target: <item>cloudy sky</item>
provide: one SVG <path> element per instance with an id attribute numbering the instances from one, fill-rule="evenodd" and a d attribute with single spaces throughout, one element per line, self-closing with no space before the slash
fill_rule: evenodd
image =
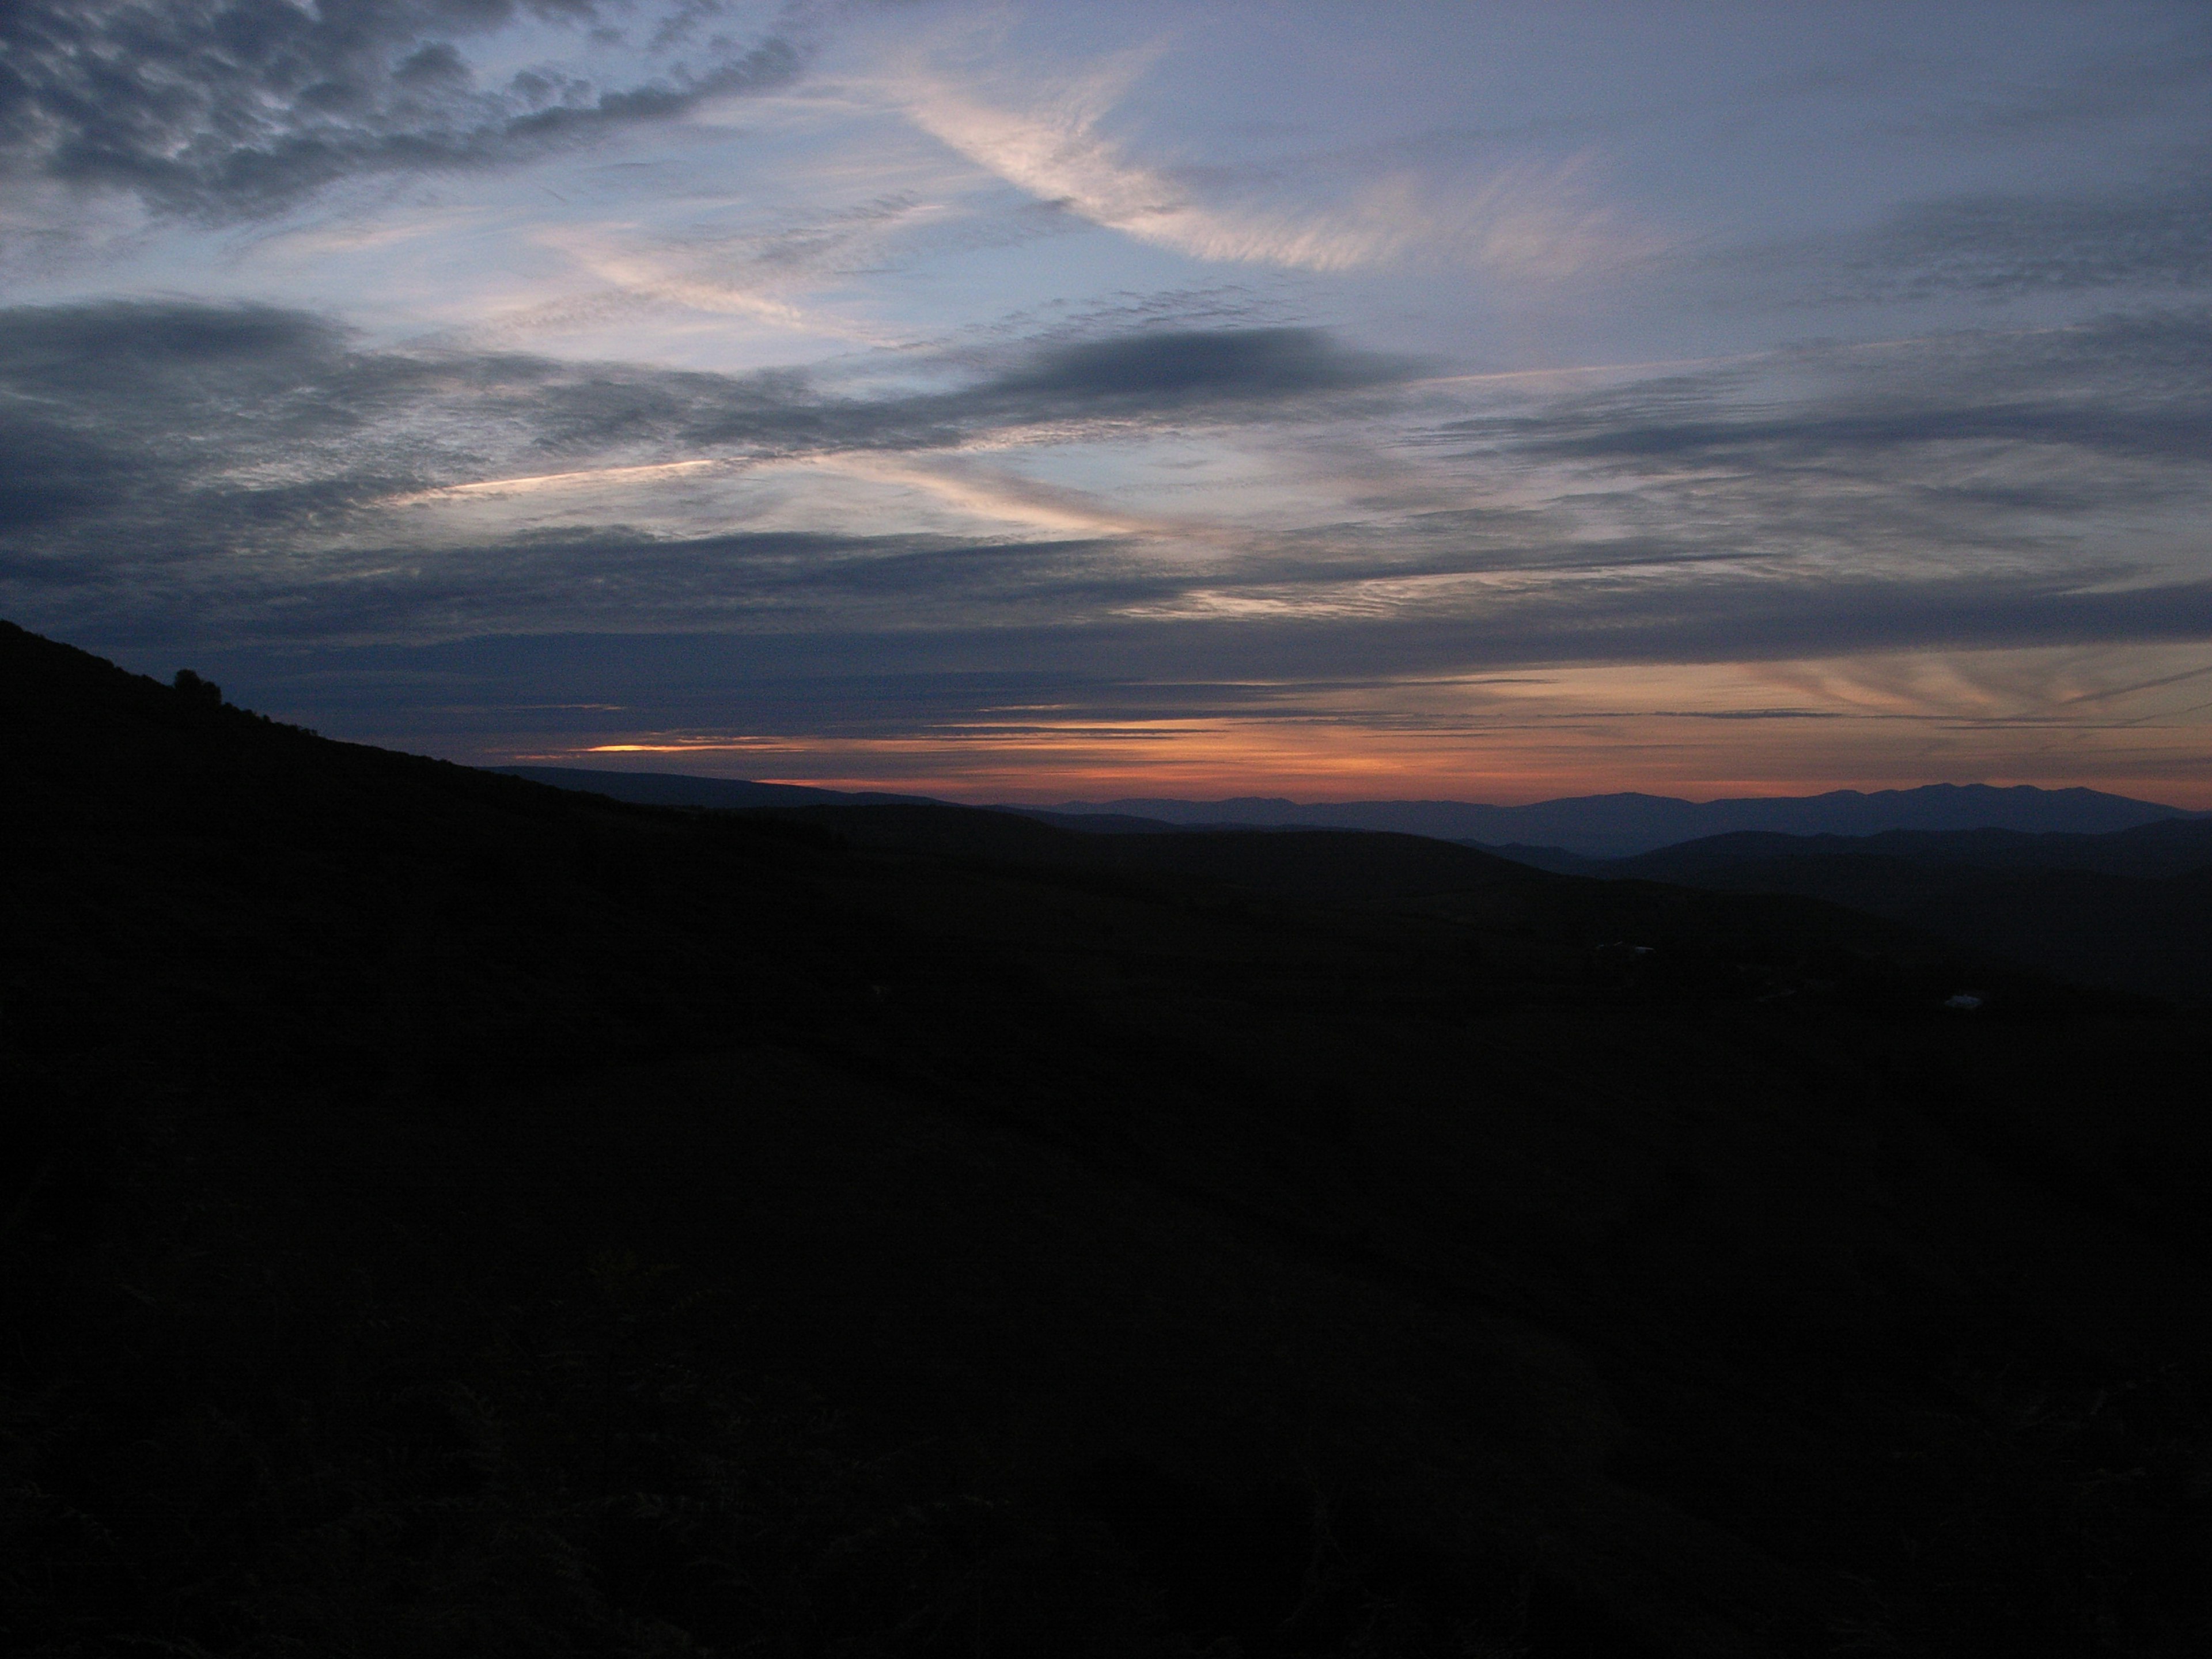
<path id="1" fill-rule="evenodd" d="M 2202 4 L 1180 4 L 753 3 L 717 0 L 18 0 L 0 12 L 0 615 L 161 676 L 192 665 L 247 705 L 337 734 L 468 761 L 598 764 L 1035 800 L 1166 793 L 1522 799 L 1627 787 L 1697 796 L 1978 781 L 2085 785 L 2212 807 L 2212 16 Z"/>

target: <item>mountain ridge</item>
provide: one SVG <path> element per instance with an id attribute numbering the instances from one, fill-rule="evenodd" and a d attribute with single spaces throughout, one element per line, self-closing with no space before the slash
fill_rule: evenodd
<path id="1" fill-rule="evenodd" d="M 1246 797 L 1210 801 L 1142 798 L 1058 803 L 1042 810 L 1060 814 L 1127 815 L 1188 825 L 1224 823 L 1396 830 L 1492 846 L 1552 847 L 1583 858 L 1625 858 L 1714 835 L 1758 830 L 1796 834 L 1866 835 L 1906 830 L 2009 829 L 2031 833 L 2101 833 L 2168 818 L 2206 817 L 2185 809 L 2078 787 L 2050 791 L 2033 785 L 1941 784 L 1881 791 L 1833 790 L 1810 796 L 1733 797 L 1700 802 L 1634 792 L 1563 798 L 1511 807 L 1454 800 L 1379 800 L 1301 804 L 1280 798 Z"/>
<path id="2" fill-rule="evenodd" d="M 2203 818 L 2212 814 L 2086 788 L 1945 783 L 1872 792 L 1842 789 L 1809 796 L 1734 797 L 1700 802 L 1632 791 L 1559 799 L 1511 807 L 1457 800 L 1388 799 L 1302 804 L 1280 797 L 1233 797 L 1211 800 L 1142 797 L 1051 804 L 982 803 L 989 809 L 1097 832 L 1144 833 L 1162 830 L 1221 827 L 1362 830 L 1419 835 L 1493 850 L 1511 847 L 1538 860 L 1554 853 L 1567 857 L 1540 866 L 1578 872 L 1578 860 L 1629 858 L 1689 841 L 1736 832 L 1863 836 L 1900 830 L 2010 830 L 2022 833 L 2100 834 L 2163 820 Z M 731 808 L 864 803 L 972 805 L 917 794 L 849 791 L 672 773 L 510 765 L 489 770 L 643 804 Z"/>

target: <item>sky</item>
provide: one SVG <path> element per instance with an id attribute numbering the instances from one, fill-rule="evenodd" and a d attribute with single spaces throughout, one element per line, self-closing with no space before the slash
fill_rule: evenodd
<path id="1" fill-rule="evenodd" d="M 709 0 L 17 0 L 0 12 L 0 616 L 163 678 L 189 665 L 243 704 L 336 736 L 476 763 L 610 766 L 1026 802 L 1158 795 L 1523 801 L 1627 788 L 1700 798 L 1978 781 L 2088 787 L 2212 808 L 2212 10 L 2193 3 L 1534 4 L 751 3 Z"/>

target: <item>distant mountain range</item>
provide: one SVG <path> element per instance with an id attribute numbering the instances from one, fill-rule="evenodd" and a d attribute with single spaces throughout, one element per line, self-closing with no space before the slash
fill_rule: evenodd
<path id="1" fill-rule="evenodd" d="M 1474 844 L 1546 868 L 1580 872 L 1585 860 L 1625 859 L 1686 842 L 1741 832 L 1862 837 L 1894 831 L 2008 830 L 2028 834 L 2100 835 L 2160 821 L 2212 816 L 2088 789 L 1942 784 L 1869 793 L 1844 789 L 1808 797 L 1751 797 L 1699 802 L 1632 793 L 1569 798 L 1514 807 L 1455 801 L 1376 801 L 1301 804 L 1285 799 L 1250 797 L 1212 800 L 1145 798 L 998 809 L 1093 833 L 1216 826 L 1328 828 L 1399 832 Z M 500 769 L 510 775 L 643 804 L 729 808 L 921 802 L 929 798 L 653 773 L 524 766 Z"/>
<path id="2" fill-rule="evenodd" d="M 1453 801 L 1376 801 L 1300 804 L 1276 798 L 1237 798 L 1208 802 L 1153 798 L 1063 803 L 1048 810 L 1058 816 L 1141 817 L 1184 826 L 1221 823 L 1392 830 L 1475 843 L 1492 848 L 1557 848 L 1587 859 L 1622 859 L 1687 841 L 1739 831 L 1862 836 L 1897 830 L 2007 830 L 2032 833 L 2102 834 L 2164 819 L 2205 815 L 2089 789 L 1938 784 L 1906 790 L 1839 790 L 1808 797 L 1751 797 L 1700 802 L 1633 793 L 1562 799 L 1517 807 Z"/>

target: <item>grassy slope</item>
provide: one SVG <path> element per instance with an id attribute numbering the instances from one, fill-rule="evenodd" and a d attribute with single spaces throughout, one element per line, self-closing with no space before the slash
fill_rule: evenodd
<path id="1" fill-rule="evenodd" d="M 2207 1133 L 2184 1069 L 2202 1064 L 2201 1024 L 2019 982 L 1994 1023 L 1935 1009 L 1954 966 L 1821 907 L 1548 878 L 1469 863 L 1439 884 L 1421 843 L 1348 873 L 1336 838 L 1208 838 L 1180 870 L 948 837 L 933 854 L 880 815 L 708 818 L 627 807 L 309 738 L 15 633 L 0 637 L 0 693 L 20 782 L 3 996 L 11 1064 L 33 1104 L 6 1179 L 7 1645 L 21 1651 L 790 1652 L 1413 1653 L 2197 1652 L 2203 1640 Z M 1591 947 L 1659 939 L 1652 959 Z"/>

